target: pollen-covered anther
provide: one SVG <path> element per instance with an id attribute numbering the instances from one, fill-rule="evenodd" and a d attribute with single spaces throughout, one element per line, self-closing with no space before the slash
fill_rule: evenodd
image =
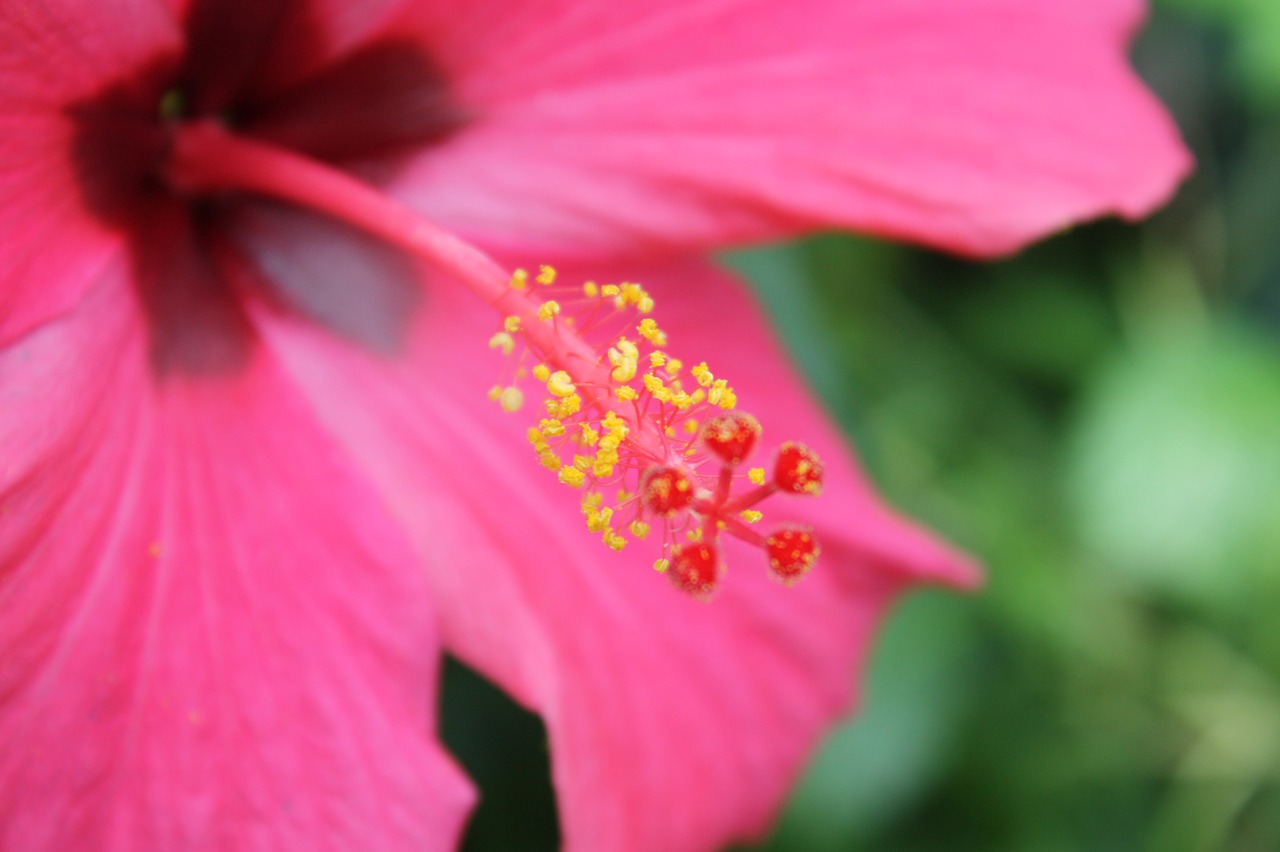
<path id="1" fill-rule="evenodd" d="M 523 393 L 520 389 L 513 386 L 503 388 L 497 400 L 504 411 L 508 413 L 513 413 L 518 411 L 522 408 L 524 399 Z"/>
<path id="2" fill-rule="evenodd" d="M 762 428 L 756 418 L 743 412 L 733 412 L 716 416 L 710 419 L 703 425 L 701 437 L 703 444 L 715 455 L 728 466 L 735 467 L 743 462 L 754 448 L 762 433 Z"/>
<path id="3" fill-rule="evenodd" d="M 670 518 L 687 508 L 693 503 L 695 496 L 695 488 L 691 477 L 685 472 L 675 467 L 657 466 L 646 470 L 641 478 L 639 495 L 641 503 L 645 509 L 659 516 Z"/>
<path id="4" fill-rule="evenodd" d="M 775 467 L 774 481 L 779 490 L 788 493 L 816 496 L 821 493 L 824 473 L 823 465 L 816 453 L 804 445 L 797 442 L 786 442 L 780 446 Z"/>
<path id="5" fill-rule="evenodd" d="M 572 381 L 570 376 L 566 371 L 560 370 L 554 372 L 549 375 L 546 381 L 546 386 L 549 393 L 556 397 L 561 398 L 569 397 L 575 393 L 576 387 Z"/>
<path id="6" fill-rule="evenodd" d="M 709 541 L 698 541 L 677 546 L 672 552 L 669 569 L 665 572 L 675 587 L 695 597 L 704 599 L 709 597 L 716 589 L 723 574 L 723 566 L 717 546 Z"/>
<path id="7" fill-rule="evenodd" d="M 515 346 L 515 341 L 512 335 L 506 331 L 502 331 L 494 334 L 490 339 L 488 344 L 489 348 L 496 348 L 501 350 L 504 355 L 511 355 Z"/>
<path id="8" fill-rule="evenodd" d="M 816 563 L 821 551 L 820 547 L 810 528 L 798 525 L 787 525 L 776 530 L 767 537 L 766 544 L 770 570 L 774 577 L 789 585 L 808 573 Z"/>
<path id="9" fill-rule="evenodd" d="M 627 382 L 634 378 L 638 369 L 639 351 L 637 345 L 623 337 L 618 340 L 617 345 L 607 350 L 607 356 L 612 366 L 611 377 L 616 382 Z"/>

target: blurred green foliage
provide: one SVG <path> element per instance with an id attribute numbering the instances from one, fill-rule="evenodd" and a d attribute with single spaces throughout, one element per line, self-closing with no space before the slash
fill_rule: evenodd
<path id="1" fill-rule="evenodd" d="M 968 263 L 917 249 L 839 235 L 734 254 L 728 260 L 755 284 L 801 367 L 856 442 L 873 477 L 891 501 L 981 557 L 989 569 L 989 585 L 974 597 L 921 593 L 896 612 L 875 655 L 866 705 L 857 719 L 831 734 L 764 851 L 970 850 L 1203 852 L 1280 850 L 1280 403 L 1280 4 L 1272 0 L 1164 0 L 1135 49 L 1138 68 L 1172 109 L 1198 159 L 1198 171 L 1169 208 L 1139 226 L 1108 221 L 1076 229 L 999 263 Z M 545 750 L 535 721 L 525 739 L 528 771 L 507 768 L 449 720 L 478 717 L 480 724 L 531 724 L 460 669 L 450 669 L 446 691 L 446 736 L 487 790 L 524 789 L 528 802 L 547 799 Z M 543 807 L 540 817 L 487 808 L 475 822 L 470 849 L 552 848 L 554 832 Z"/>

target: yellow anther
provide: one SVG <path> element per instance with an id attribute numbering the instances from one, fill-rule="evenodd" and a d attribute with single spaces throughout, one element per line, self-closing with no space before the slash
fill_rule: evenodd
<path id="1" fill-rule="evenodd" d="M 636 304 L 637 310 L 642 314 L 650 314 L 654 309 L 656 304 L 653 298 L 646 293 L 640 299 Z"/>
<path id="2" fill-rule="evenodd" d="M 528 274 L 526 270 L 522 269 L 516 269 L 512 275 L 510 283 L 513 288 L 519 290 L 523 290 L 527 288 L 528 282 Z"/>
<path id="3" fill-rule="evenodd" d="M 619 382 L 626 382 L 634 378 L 637 370 L 639 353 L 637 346 L 626 338 L 622 336 L 618 341 L 615 347 L 611 347 L 607 353 L 610 362 L 613 366 L 611 373 L 613 380 Z"/>
<path id="4" fill-rule="evenodd" d="M 495 385 L 487 393 L 488 398 L 493 401 L 497 401 L 500 397 L 503 390 L 502 386 Z"/>
<path id="5" fill-rule="evenodd" d="M 653 565 L 654 570 L 660 573 L 664 573 L 669 569 L 670 563 L 668 559 L 664 558 L 658 558 Z"/>
<path id="6" fill-rule="evenodd" d="M 558 456 L 552 450 L 544 450 L 539 455 L 540 463 L 545 467 L 551 470 L 558 470 L 561 466 L 561 462 Z"/>
<path id="7" fill-rule="evenodd" d="M 503 323 L 505 331 L 511 334 L 514 334 L 519 331 L 521 323 L 520 317 L 514 315 L 505 317 Z"/>
<path id="8" fill-rule="evenodd" d="M 703 536 L 702 528 L 698 528 L 687 533 L 686 537 L 689 541 L 694 542 L 701 541 Z"/>
<path id="9" fill-rule="evenodd" d="M 510 355 L 514 349 L 515 343 L 514 338 L 506 330 L 495 334 L 491 337 L 488 344 L 489 348 L 501 348 L 503 355 Z"/>
<path id="10" fill-rule="evenodd" d="M 641 336 L 652 343 L 656 346 L 661 346 L 666 345 L 667 339 L 666 335 L 657 325 L 656 321 L 650 318 L 644 318 L 637 327 L 637 330 Z M 661 367 L 661 363 L 653 365 Z"/>
<path id="11" fill-rule="evenodd" d="M 627 544 L 626 540 L 611 530 L 606 530 L 603 537 L 604 543 L 614 551 L 619 552 L 624 549 Z"/>
<path id="12" fill-rule="evenodd" d="M 599 432 L 588 424 L 584 423 L 581 426 L 581 439 L 582 443 L 588 446 L 595 446 L 599 440 Z"/>
<path id="13" fill-rule="evenodd" d="M 630 532 L 638 539 L 643 540 L 647 537 L 651 529 L 650 525 L 642 521 L 636 520 L 629 525 Z"/>
<path id="14" fill-rule="evenodd" d="M 551 372 L 548 366 L 544 364 L 538 364 L 533 368 L 532 373 L 537 380 L 541 382 L 545 382 L 550 378 Z"/>
<path id="15" fill-rule="evenodd" d="M 619 295 L 620 289 L 618 285 L 606 284 L 601 289 L 601 295 L 604 297 L 615 297 Z"/>
<path id="16" fill-rule="evenodd" d="M 692 435 L 697 433 L 699 428 L 699 422 L 694 418 L 690 418 L 684 421 L 683 428 L 684 433 Z"/>
<path id="17" fill-rule="evenodd" d="M 595 460 L 592 456 L 574 455 L 573 462 L 573 466 L 581 470 L 585 471 L 589 469 L 593 466 Z"/>
<path id="18" fill-rule="evenodd" d="M 560 306 L 558 302 L 554 300 L 548 300 L 539 307 L 537 314 L 539 318 L 544 321 L 548 321 L 560 313 Z"/>
<path id="19" fill-rule="evenodd" d="M 555 412 L 555 416 L 560 419 L 566 418 L 578 413 L 581 409 L 582 400 L 578 394 L 574 393 L 561 400 Z"/>
<path id="20" fill-rule="evenodd" d="M 747 524 L 754 524 L 761 520 L 763 516 L 763 512 L 756 510 L 743 510 L 740 516 Z"/>
<path id="21" fill-rule="evenodd" d="M 592 509 L 587 515 L 587 527 L 590 532 L 602 532 L 610 528 L 610 523 L 613 513 L 612 508 L 605 508 L 600 510 Z"/>
<path id="22" fill-rule="evenodd" d="M 638 396 L 637 390 L 629 386 L 621 386 L 616 391 L 616 395 L 620 400 L 627 401 L 635 400 Z"/>
<path id="23" fill-rule="evenodd" d="M 652 373 L 647 373 L 641 378 L 646 389 L 652 394 L 656 395 L 661 391 L 665 390 L 665 386 L 661 379 Z"/>
<path id="24" fill-rule="evenodd" d="M 602 495 L 597 492 L 591 492 L 584 496 L 581 502 L 582 509 L 584 514 L 588 514 L 590 510 L 595 509 L 600 507 L 603 501 Z"/>
<path id="25" fill-rule="evenodd" d="M 671 402 L 678 410 L 685 410 L 692 406 L 692 397 L 680 390 L 671 391 Z"/>
<path id="26" fill-rule="evenodd" d="M 595 478 L 600 479 L 604 479 L 614 474 L 614 463 L 607 462 L 602 460 L 597 460 L 592 468 L 592 473 Z"/>
<path id="27" fill-rule="evenodd" d="M 538 427 L 546 436 L 553 437 L 559 437 L 565 435 L 565 428 L 562 422 L 557 419 L 552 418 L 541 420 Z"/>
<path id="28" fill-rule="evenodd" d="M 616 502 L 620 505 L 625 503 L 632 499 L 634 495 L 624 489 L 620 488 L 616 494 Z"/>
<path id="29" fill-rule="evenodd" d="M 596 298 L 599 294 L 599 286 L 593 281 L 588 281 L 584 283 L 583 288 L 584 295 L 588 298 Z"/>
<path id="30" fill-rule="evenodd" d="M 705 388 L 711 386 L 714 380 L 714 376 L 709 369 L 705 361 L 691 368 L 691 373 L 700 385 Z"/>
<path id="31" fill-rule="evenodd" d="M 523 405 L 524 397 L 522 392 L 517 387 L 507 387 L 502 390 L 498 400 L 501 407 L 506 413 L 513 413 L 519 410 Z"/>
<path id="32" fill-rule="evenodd" d="M 542 265 L 538 274 L 535 280 L 542 285 L 553 285 L 557 276 L 556 270 L 552 267 L 547 265 Z"/>
<path id="33" fill-rule="evenodd" d="M 692 404 L 696 405 L 702 402 L 706 397 L 706 392 L 701 388 L 697 388 L 690 396 Z"/>
<path id="34" fill-rule="evenodd" d="M 674 358 L 670 358 L 666 365 L 666 370 L 669 376 L 676 377 L 683 367 L 683 363 L 681 360 Z"/>
<path id="35" fill-rule="evenodd" d="M 667 360 L 666 354 L 660 351 L 655 351 L 650 353 L 649 358 L 651 368 L 655 369 L 663 367 Z"/>
<path id="36" fill-rule="evenodd" d="M 544 442 L 544 434 L 536 427 L 530 427 L 527 431 L 527 438 L 530 444 L 536 445 Z"/>
<path id="37" fill-rule="evenodd" d="M 711 390 L 710 388 L 707 398 L 711 404 L 716 405 L 725 410 L 732 410 L 736 405 L 736 396 L 732 389 L 728 387 L 727 381 L 723 379 L 717 379 L 712 382 Z"/>
<path id="38" fill-rule="evenodd" d="M 748 472 L 748 477 L 749 481 L 756 485 L 764 485 L 766 481 L 766 474 L 764 468 L 751 468 Z"/>
<path id="39" fill-rule="evenodd" d="M 565 465 L 560 468 L 558 476 L 560 482 L 574 488 L 579 488 L 583 486 L 585 482 L 585 473 L 572 465 Z"/>
<path id="40" fill-rule="evenodd" d="M 625 421 L 621 418 L 613 411 L 609 409 L 600 424 L 607 429 L 611 436 L 621 439 L 626 437 L 630 430 Z"/>
<path id="41" fill-rule="evenodd" d="M 576 393 L 576 388 L 569 375 L 566 371 L 560 370 L 550 374 L 546 381 L 546 385 L 548 392 L 557 397 L 564 398 Z"/>

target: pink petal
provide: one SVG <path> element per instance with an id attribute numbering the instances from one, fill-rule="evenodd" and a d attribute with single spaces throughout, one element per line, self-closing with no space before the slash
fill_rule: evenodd
<path id="1" fill-rule="evenodd" d="M 104 270 L 79 308 L 0 351 L 0 833 L 0 847 L 11 849 L 177 850 L 184 849 L 452 849 L 470 801 L 469 787 L 432 739 L 438 644 L 426 587 L 400 531 L 385 520 L 376 497 L 361 486 L 262 348 L 251 343 L 233 369 L 188 372 L 179 358 L 162 375 L 134 305 L 133 289 L 119 262 Z M 172 262 L 170 284 L 187 298 L 178 308 L 193 317 L 223 317 L 191 294 L 220 292 Z M 248 339 L 224 322 L 232 343 Z"/>
<path id="2" fill-rule="evenodd" d="M 637 544 L 613 555 L 583 529 L 576 496 L 538 466 L 522 436 L 531 416 L 504 416 L 483 394 L 509 368 L 482 348 L 499 319 L 453 287 L 434 287 L 415 316 L 405 347 L 392 358 L 361 354 L 291 315 L 259 310 L 258 322 L 333 430 L 363 464 L 417 542 L 436 593 L 446 646 L 545 717 L 566 845 L 571 850 L 717 849 L 730 839 L 757 836 L 766 826 L 818 737 L 855 702 L 857 676 L 879 617 L 900 591 L 921 579 L 970 584 L 977 578 L 969 563 L 880 507 L 837 436 L 787 367 L 756 310 L 727 276 L 699 263 L 652 270 L 642 279 L 658 293 L 658 315 L 673 334 L 674 352 L 709 358 L 734 378 L 744 405 L 762 418 L 769 442 L 800 436 L 825 454 L 831 483 L 821 500 L 768 509 L 813 521 L 827 547 L 820 568 L 793 589 L 766 579 L 763 554 L 743 547 L 729 550 L 730 573 L 718 598 L 710 605 L 682 596 L 649 567 L 658 552 Z M 313 231 L 300 221 L 292 239 L 279 219 L 270 238 L 270 266 L 277 279 L 291 276 L 289 252 L 312 243 Z M 321 273 L 298 253 L 295 268 L 302 279 Z"/>
<path id="3" fill-rule="evenodd" d="M 69 0 L 34 3 L 0 4 L 0 193 L 0 246 L 0 345 L 74 305 L 119 250 L 119 237 L 90 212 L 71 152 L 75 147 L 75 124 L 67 109 L 151 58 L 177 49 L 179 34 L 170 11 L 163 2 L 111 0 L 90 4 Z"/>
<path id="4" fill-rule="evenodd" d="M 491 245 L 570 254 L 718 244 L 835 225 L 917 240 L 965 253 L 998 254 L 1077 221 L 1109 213 L 1137 217 L 1165 200 L 1190 162 L 1167 115 L 1129 70 L 1123 55 L 1142 5 L 1131 0 L 1049 3 L 1027 0 L 875 2 L 738 0 L 620 3 L 610 0 L 550 0 L 546 2 L 433 4 L 424 27 L 463 107 L 477 116 L 468 131 L 421 155 L 399 192 L 430 216 Z"/>

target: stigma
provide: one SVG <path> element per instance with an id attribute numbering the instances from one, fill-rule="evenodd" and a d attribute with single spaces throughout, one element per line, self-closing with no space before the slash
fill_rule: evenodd
<path id="1" fill-rule="evenodd" d="M 765 434 L 759 419 L 738 409 L 738 393 L 704 361 L 688 366 L 669 352 L 669 338 L 654 316 L 657 305 L 652 295 L 636 283 L 563 285 L 554 269 L 544 266 L 534 275 L 518 269 L 511 277 L 505 304 L 519 309 L 504 318 L 488 345 L 513 360 L 510 384 L 494 386 L 489 396 L 509 413 L 524 411 L 538 399 L 526 437 L 539 463 L 564 486 L 577 492 L 586 528 L 608 548 L 618 552 L 640 540 L 655 550 L 654 568 L 679 590 L 705 600 L 719 588 L 726 570 L 721 541 L 731 536 L 761 549 L 769 575 L 788 586 L 812 569 L 821 550 L 811 528 L 791 523 L 760 533 L 765 514 L 758 506 L 773 495 L 816 496 L 822 490 L 823 466 L 816 453 L 799 442 L 787 441 L 777 447 L 770 467 L 745 467 Z"/>

